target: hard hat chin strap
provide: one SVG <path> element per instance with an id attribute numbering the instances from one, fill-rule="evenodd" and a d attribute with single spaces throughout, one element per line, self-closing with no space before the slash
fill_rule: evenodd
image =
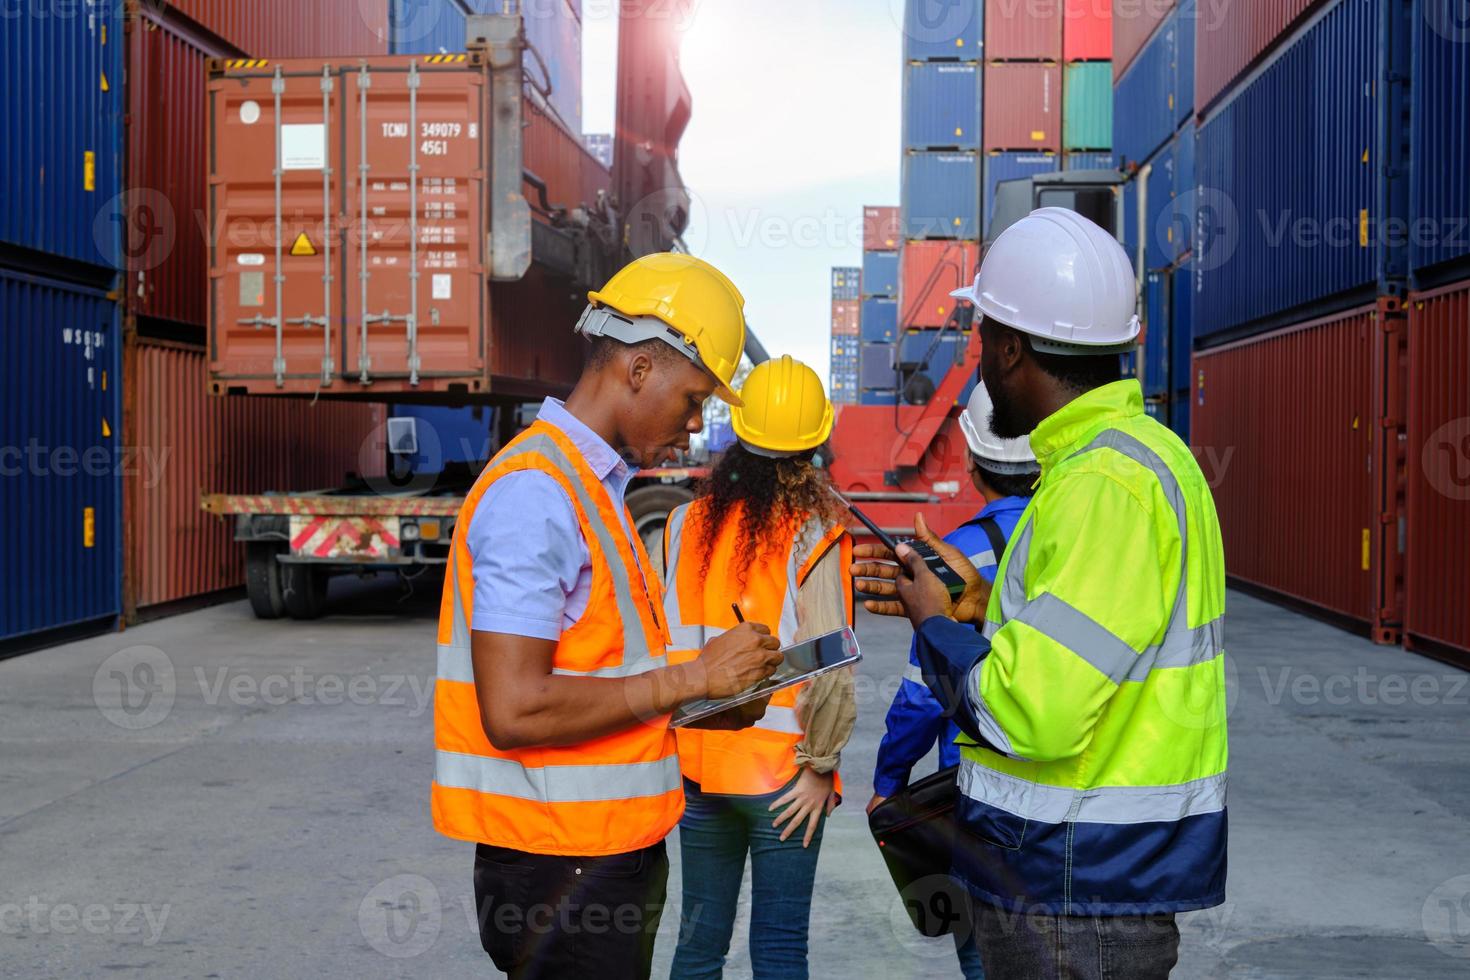
<path id="1" fill-rule="evenodd" d="M 650 316 L 628 317 L 608 308 L 589 304 L 585 309 L 574 330 L 590 338 L 605 336 L 625 344 L 631 345 L 654 339 L 661 340 L 686 357 L 698 367 L 706 369 L 695 344 L 658 318 Z"/>

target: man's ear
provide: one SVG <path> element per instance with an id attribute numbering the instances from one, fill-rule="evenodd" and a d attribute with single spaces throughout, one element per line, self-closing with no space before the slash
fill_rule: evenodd
<path id="1" fill-rule="evenodd" d="M 643 351 L 634 350 L 627 355 L 627 377 L 630 388 L 635 393 L 639 392 L 649 383 L 653 370 L 653 361 L 650 355 Z"/>
<path id="2" fill-rule="evenodd" d="M 1023 339 L 1019 332 L 1009 328 L 1004 328 L 998 332 L 996 339 L 1000 364 L 1007 372 L 1014 369 L 1023 358 L 1025 348 Z"/>

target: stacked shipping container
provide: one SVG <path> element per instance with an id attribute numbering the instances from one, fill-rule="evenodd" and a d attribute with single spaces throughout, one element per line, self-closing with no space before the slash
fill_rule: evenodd
<path id="1" fill-rule="evenodd" d="M 863 261 L 861 273 L 859 331 L 860 343 L 856 350 L 856 400 L 863 404 L 893 402 L 896 383 L 893 362 L 893 348 L 898 332 L 899 250 L 902 240 L 899 225 L 899 208 L 869 206 L 864 208 Z M 843 340 L 843 351 L 847 352 L 849 342 Z M 834 357 L 837 343 L 834 339 Z"/>
<path id="2" fill-rule="evenodd" d="M 856 402 L 860 331 L 861 269 L 856 267 L 834 267 L 831 271 L 831 322 L 830 385 L 829 397 L 836 403 L 850 404 Z"/>

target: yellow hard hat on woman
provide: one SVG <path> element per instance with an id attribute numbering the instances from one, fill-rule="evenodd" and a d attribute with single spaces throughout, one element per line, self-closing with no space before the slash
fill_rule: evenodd
<path id="1" fill-rule="evenodd" d="M 783 356 L 759 364 L 752 370 L 740 391 L 741 407 L 731 409 L 732 426 L 737 437 L 746 448 L 760 455 L 779 456 L 796 455 L 820 446 L 827 440 L 833 425 L 834 411 L 818 375 L 811 367 L 789 356 Z"/>
<path id="2" fill-rule="evenodd" d="M 664 341 L 710 373 L 718 383 L 716 394 L 727 403 L 739 405 L 739 399 L 730 387 L 745 346 L 744 298 L 732 281 L 707 261 L 683 253 L 657 253 L 637 258 L 613 276 L 603 288 L 588 293 L 590 304 L 577 325 L 577 331 L 591 337 L 606 335 L 629 345 L 656 338 Z"/>

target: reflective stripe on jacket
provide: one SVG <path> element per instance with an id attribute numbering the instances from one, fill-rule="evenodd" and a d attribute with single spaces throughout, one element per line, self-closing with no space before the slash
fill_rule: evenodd
<path id="1" fill-rule="evenodd" d="M 1063 914 L 1134 914 L 1206 908 L 1224 899 L 1226 839 L 1226 696 L 1222 632 L 1225 591 L 1220 533 L 1211 494 L 1189 450 L 1171 431 L 1145 415 L 1137 381 L 1116 382 L 1081 396 L 1038 426 L 1030 440 L 1044 469 L 1037 491 L 1005 553 L 987 614 L 988 653 L 968 673 L 966 691 L 973 728 L 987 744 L 962 745 L 960 816 L 973 842 L 956 850 L 956 872 L 978 896 L 996 903 Z M 921 643 L 939 647 L 958 631 L 983 648 L 985 642 L 957 623 L 932 620 L 921 629 Z"/>
<path id="2" fill-rule="evenodd" d="M 661 589 L 639 536 L 628 533 L 608 494 L 569 439 L 553 425 L 538 421 L 505 447 L 482 472 L 458 516 L 440 612 L 435 707 L 436 766 L 431 798 L 434 825 L 447 836 L 542 854 L 586 856 L 622 853 L 646 847 L 664 838 L 681 816 L 684 802 L 674 738 L 666 715 L 578 745 L 499 750 L 491 745 L 483 729 L 471 659 L 469 615 L 474 603 L 473 561 L 464 539 L 479 501 L 496 480 L 515 471 L 535 470 L 553 477 L 569 496 L 589 551 L 593 573 L 587 608 L 578 621 L 562 633 L 553 656 L 553 673 L 585 677 L 626 677 L 664 666 L 666 637 L 660 620 Z"/>
<path id="3" fill-rule="evenodd" d="M 665 528 L 665 611 L 672 639 L 670 657 L 693 656 L 710 640 L 736 625 L 732 604 L 738 603 L 746 620 L 767 625 L 785 647 L 793 644 L 798 636 L 797 592 L 819 560 L 834 547 L 839 547 L 850 623 L 851 619 L 851 538 L 842 525 L 825 525 L 815 517 L 788 527 L 776 544 L 758 557 L 742 579 L 738 573 L 739 531 L 743 508 L 733 507 L 714 537 L 709 563 L 705 562 L 706 501 L 702 498 L 673 511 Z M 682 773 L 709 794 L 760 795 L 778 790 L 798 774 L 794 752 L 804 733 L 797 707 L 801 684 L 775 692 L 763 718 L 752 727 L 735 733 L 679 728 L 677 738 Z M 840 776 L 834 786 L 841 792 Z"/>

